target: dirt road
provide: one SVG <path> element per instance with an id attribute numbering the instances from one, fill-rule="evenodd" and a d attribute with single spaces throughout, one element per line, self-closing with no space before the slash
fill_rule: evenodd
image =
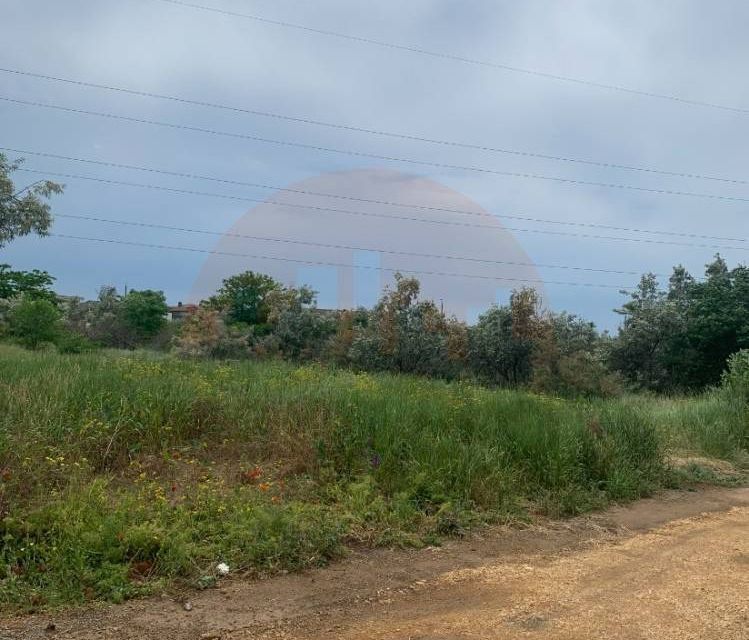
<path id="1" fill-rule="evenodd" d="M 547 523 L 522 530 L 497 529 L 435 549 L 357 553 L 343 562 L 322 570 L 257 582 L 228 581 L 218 589 L 191 595 L 192 610 L 186 611 L 182 602 L 165 597 L 120 606 L 0 621 L 0 638 L 38 638 L 172 640 L 293 640 L 331 638 L 351 640 L 566 639 L 749 640 L 749 489 L 713 490 L 696 493 L 671 493 L 592 517 L 561 523 Z M 56 629 L 44 630 L 53 621 Z"/>

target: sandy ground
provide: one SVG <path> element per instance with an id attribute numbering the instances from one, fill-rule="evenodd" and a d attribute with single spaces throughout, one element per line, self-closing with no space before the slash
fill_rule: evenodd
<path id="1" fill-rule="evenodd" d="M 566 639 L 749 640 L 749 489 L 711 489 L 695 493 L 670 493 L 588 518 L 538 524 L 521 530 L 498 528 L 436 548 L 408 552 L 387 550 L 352 554 L 348 559 L 324 569 L 262 581 L 227 580 L 220 588 L 190 595 L 191 611 L 186 610 L 182 601 L 164 597 L 126 604 L 0 621 L 0 639 L 39 638 L 173 640 L 289 640 L 336 638 L 349 640 Z"/>

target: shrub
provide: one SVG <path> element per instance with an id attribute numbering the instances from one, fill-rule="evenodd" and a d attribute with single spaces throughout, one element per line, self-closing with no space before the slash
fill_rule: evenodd
<path id="1" fill-rule="evenodd" d="M 98 348 L 96 344 L 84 336 L 68 330 L 62 329 L 56 338 L 55 343 L 59 352 L 65 354 L 79 354 L 94 350 Z"/>
<path id="2" fill-rule="evenodd" d="M 36 349 L 44 343 L 53 343 L 59 334 L 61 314 L 56 305 L 46 299 L 22 298 L 11 310 L 9 314 L 9 322 L 11 334 L 23 345 L 32 349 Z"/>
<path id="3" fill-rule="evenodd" d="M 265 299 L 268 310 L 268 322 L 272 330 L 268 340 L 264 340 L 259 346 L 268 352 L 278 351 L 287 358 L 306 360 L 320 358 L 328 341 L 335 332 L 335 320 L 331 313 L 316 309 L 316 293 L 307 287 L 293 288 L 276 289 L 268 293 Z"/>
<path id="4" fill-rule="evenodd" d="M 603 363 L 593 354 L 581 351 L 568 355 L 561 355 L 554 363 L 553 368 L 542 367 L 539 362 L 534 362 L 533 375 L 530 386 L 533 391 L 567 397 L 612 397 L 622 394 L 622 385 L 618 376 L 609 372 Z"/>
<path id="5" fill-rule="evenodd" d="M 433 302 L 418 299 L 420 288 L 417 280 L 396 274 L 396 286 L 392 291 L 388 288 L 365 322 L 354 323 L 350 340 L 349 360 L 356 368 L 367 370 L 385 370 L 446 378 L 455 378 L 464 367 L 467 349 L 467 331 L 465 325 L 452 318 L 447 318 Z"/>
<path id="6" fill-rule="evenodd" d="M 472 368 L 482 379 L 494 384 L 507 385 L 515 385 L 525 383 L 532 373 L 531 360 L 533 349 L 533 342 L 529 339 L 513 335 L 513 320 L 511 310 L 507 307 L 494 306 L 479 317 L 477 324 L 469 329 L 469 360 Z"/>
<path id="7" fill-rule="evenodd" d="M 745 400 L 749 399 L 749 349 L 745 349 L 735 353 L 729 358 L 727 371 L 723 375 L 722 385 L 731 394 L 738 398 Z"/>
<path id="8" fill-rule="evenodd" d="M 173 342 L 173 350 L 176 355 L 187 358 L 240 358 L 249 356 L 249 346 L 247 336 L 242 334 L 238 329 L 227 327 L 221 318 L 219 312 L 202 306 L 190 317 L 185 320 Z"/>

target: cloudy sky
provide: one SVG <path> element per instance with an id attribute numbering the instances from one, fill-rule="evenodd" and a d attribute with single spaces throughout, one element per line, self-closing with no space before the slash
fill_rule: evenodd
<path id="1" fill-rule="evenodd" d="M 468 318 L 524 281 L 544 280 L 547 305 L 582 314 L 608 329 L 617 326 L 618 286 L 633 286 L 641 272 L 667 273 L 678 262 L 699 275 L 719 244 L 730 263 L 745 262 L 749 192 L 744 165 L 749 118 L 749 86 L 744 80 L 749 44 L 745 35 L 749 6 L 742 2 L 572 0 L 568 2 L 476 0 L 347 1 L 194 0 L 205 6 L 543 72 L 738 108 L 732 110 L 687 104 L 366 44 L 155 0 L 5 0 L 2 4 L 0 67 L 4 68 L 379 131 L 501 149 L 736 180 L 706 180 L 403 139 L 140 96 L 0 72 L 0 97 L 237 134 L 226 136 L 0 101 L 0 144 L 11 158 L 25 157 L 28 170 L 65 174 L 66 194 L 54 201 L 56 234 L 247 254 L 235 257 L 59 237 L 22 239 L 0 250 L 0 262 L 51 271 L 61 293 L 93 297 L 101 284 L 165 290 L 170 302 L 186 300 L 240 267 L 274 271 L 272 265 L 286 264 L 278 277 L 320 289 L 321 304 L 369 303 L 393 267 L 432 272 L 428 293 Z M 36 156 L 31 151 L 216 178 L 222 182 Z M 353 277 L 356 292 L 341 296 L 347 263 L 380 273 L 377 279 Z M 201 230 L 209 234 L 74 219 L 70 214 Z M 596 225 L 736 239 L 728 241 L 606 229 Z M 507 172 L 639 188 L 608 187 L 519 176 Z M 253 137 L 366 154 L 358 155 L 259 141 Z M 278 214 L 284 198 L 292 198 L 299 217 Z M 15 180 L 22 186 L 41 177 L 35 172 L 18 172 Z M 659 193 L 651 189 L 721 196 L 712 198 Z M 311 191 L 318 195 L 252 187 L 248 184 Z M 70 176 L 150 185 L 127 186 Z"/>

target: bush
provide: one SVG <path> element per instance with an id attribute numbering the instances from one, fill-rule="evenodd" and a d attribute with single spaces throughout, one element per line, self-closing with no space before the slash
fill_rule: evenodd
<path id="1" fill-rule="evenodd" d="M 610 397 L 621 395 L 623 389 L 622 384 L 618 376 L 609 372 L 603 363 L 592 354 L 582 351 L 567 355 L 561 355 L 555 363 L 552 370 L 535 363 L 530 387 L 533 391 L 566 397 Z"/>
<path id="2" fill-rule="evenodd" d="M 393 290 L 387 289 L 364 323 L 361 318 L 351 326 L 350 345 L 348 359 L 355 367 L 365 370 L 385 370 L 444 378 L 456 378 L 465 365 L 467 346 L 467 331 L 465 325 L 452 318 L 447 318 L 433 302 L 418 299 L 420 288 L 417 280 L 396 274 L 396 286 Z"/>
<path id="3" fill-rule="evenodd" d="M 259 343 L 257 349 L 271 354 L 276 351 L 288 358 L 298 360 L 318 359 L 323 353 L 328 341 L 336 332 L 334 315 L 316 308 L 316 293 L 307 287 L 276 289 L 268 293 L 265 300 L 268 310 L 267 320 L 273 332 Z"/>
<path id="4" fill-rule="evenodd" d="M 533 343 L 529 338 L 514 335 L 512 313 L 509 307 L 494 306 L 479 317 L 477 324 L 469 329 L 470 342 L 469 357 L 471 366 L 481 379 L 493 384 L 504 385 L 516 385 L 525 383 L 531 377 L 532 365 Z"/>
<path id="5" fill-rule="evenodd" d="M 734 354 L 729 358 L 727 371 L 723 375 L 722 385 L 732 395 L 745 401 L 749 398 L 749 349 L 744 349 Z"/>
<path id="6" fill-rule="evenodd" d="M 46 299 L 22 298 L 10 311 L 8 316 L 11 334 L 24 346 L 36 350 L 41 344 L 54 342 L 60 332 L 60 322 L 61 314 L 56 305 Z"/>
<path id="7" fill-rule="evenodd" d="M 63 354 L 79 354 L 95 350 L 100 347 L 86 337 L 74 332 L 62 329 L 57 337 L 55 343 L 59 352 Z"/>
<path id="8" fill-rule="evenodd" d="M 202 306 L 190 317 L 184 321 L 173 341 L 173 350 L 176 355 L 187 358 L 217 358 L 230 359 L 247 357 L 250 353 L 248 339 L 238 328 L 226 326 L 220 316 L 219 312 Z"/>

